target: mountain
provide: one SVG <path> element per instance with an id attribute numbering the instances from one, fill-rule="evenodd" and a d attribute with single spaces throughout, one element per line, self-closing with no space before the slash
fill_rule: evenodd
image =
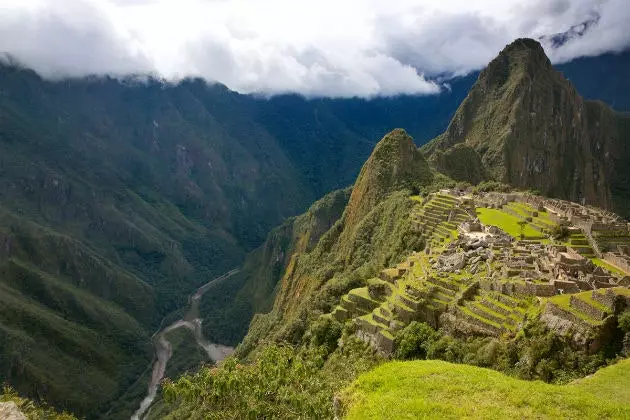
<path id="1" fill-rule="evenodd" d="M 407 132 L 399 128 L 385 135 L 365 162 L 349 193 L 339 190 L 269 235 L 264 245 L 246 257 L 243 287 L 270 311 L 256 314 L 234 356 L 218 368 L 203 369 L 166 384 L 156 417 L 185 418 L 205 415 L 215 418 L 247 416 L 290 418 L 387 417 L 394 409 L 401 417 L 425 414 L 431 407 L 420 407 L 397 390 L 405 388 L 397 378 L 436 368 L 454 383 L 476 380 L 483 389 L 516 381 L 480 368 L 458 369 L 463 364 L 493 369 L 518 378 L 561 384 L 590 375 L 611 361 L 630 355 L 630 231 L 626 220 L 606 209 L 616 209 L 627 216 L 628 180 L 623 164 L 627 159 L 628 117 L 600 102 L 584 100 L 562 74 L 552 67 L 538 41 L 520 38 L 505 48 L 479 75 L 445 132 L 418 150 Z M 535 392 L 557 392 L 562 401 L 587 390 L 569 409 L 580 412 L 579 402 L 596 417 L 622 418 L 616 408 L 630 404 L 623 368 L 606 370 L 617 382 L 595 381 L 586 388 L 543 386 Z M 324 209 L 326 231 L 314 236 L 298 220 L 317 220 L 313 209 Z M 601 407 L 591 395 L 607 394 L 615 390 L 614 408 Z M 440 359 L 456 365 L 434 362 L 388 363 L 387 359 Z M 508 403 L 493 399 L 488 410 L 511 409 Z M 444 382 L 433 390 L 448 396 L 450 384 Z M 540 406 L 529 411 L 531 416 L 546 412 Z M 441 411 L 463 409 L 446 404 Z M 462 413 L 474 412 L 474 407 L 464 406 Z M 505 399 L 514 394 L 505 388 Z"/>
<path id="2" fill-rule="evenodd" d="M 539 43 L 529 39 L 519 39 L 506 47 L 482 72 L 445 132 L 422 148 L 438 168 L 455 179 L 475 183 L 485 180 L 496 180 L 521 188 L 537 189 L 546 195 L 587 203 L 629 214 L 627 207 L 627 175 L 624 162 L 630 157 L 627 152 L 629 118 L 612 110 L 601 102 L 583 100 L 569 81 L 553 68 Z"/>
<path id="3" fill-rule="evenodd" d="M 461 143 L 447 149 L 442 159 L 426 159 L 414 146 L 442 133 L 476 78 L 476 74 L 450 81 L 450 89 L 437 96 L 360 99 L 307 99 L 294 95 L 263 98 L 237 94 L 224 87 L 189 78 L 175 85 L 150 78 L 115 79 L 101 76 L 47 82 L 31 71 L 9 63 L 0 65 L 0 381 L 12 384 L 19 392 L 90 418 L 128 417 L 145 388 L 142 378 L 152 357 L 151 335 L 163 322 L 176 317 L 192 291 L 215 276 L 244 263 L 240 274 L 208 291 L 201 304 L 206 338 L 226 344 L 238 344 L 254 316 L 249 334 L 237 352 L 242 355 L 256 354 L 258 341 L 277 340 L 298 343 L 320 315 L 333 309 L 341 296 L 410 252 L 423 249 L 427 239 L 415 233 L 411 216 L 417 205 L 408 194 L 431 192 L 453 182 L 430 166 L 434 165 L 457 179 L 483 180 L 495 175 L 478 150 Z M 610 198 L 615 205 L 625 196 L 624 168 L 618 165 L 610 181 Z M 609 129 L 619 117 L 603 105 L 584 105 L 592 119 L 609 120 L 600 130 Z M 575 81 L 592 70 L 597 57 L 561 66 Z M 596 80 L 609 103 L 621 104 L 614 77 Z M 622 157 L 628 149 L 601 133 L 595 135 L 607 137 L 604 150 Z M 588 124 L 588 130 L 597 131 L 597 125 Z M 406 128 L 389 133 L 394 126 Z"/>
<path id="4" fill-rule="evenodd" d="M 269 99 L 237 94 L 221 86 L 190 78 L 174 85 L 150 78 L 117 79 L 102 77 L 48 81 L 17 65 L 4 63 L 0 65 L 0 283 L 0 381 L 11 383 L 18 391 L 82 415 L 109 417 L 111 405 L 123 406 L 122 400 L 139 397 L 144 385 L 136 381 L 152 358 L 150 336 L 165 316 L 175 316 L 193 290 L 215 276 L 239 265 L 245 254 L 260 245 L 273 227 L 301 212 L 317 198 L 351 183 L 377 138 L 396 125 L 414 126 L 420 138 L 430 138 L 440 131 L 467 89 L 429 98 L 415 97 L 337 100 L 313 99 L 290 95 Z M 268 309 L 277 279 L 243 290 L 249 271 L 209 293 L 204 300 L 208 337 L 228 345 L 240 341 L 254 312 Z M 321 236 L 345 199 L 344 193 L 335 197 L 328 216 L 315 209 L 312 235 Z M 311 223 L 299 218 L 298 225 Z"/>
<path id="5" fill-rule="evenodd" d="M 413 192 L 424 191 L 431 186 L 436 176 L 405 130 L 398 129 L 388 134 L 375 146 L 374 150 L 362 168 L 343 211 L 328 231 L 321 236 L 314 247 L 298 247 L 295 238 L 286 249 L 293 252 L 284 256 L 285 263 L 275 291 L 275 301 L 269 313 L 255 316 L 248 334 L 236 351 L 243 356 L 254 350 L 261 340 L 281 340 L 293 343 L 299 342 L 310 322 L 314 321 L 319 315 L 330 311 L 339 297 L 351 289 L 360 285 L 365 277 L 372 275 L 393 262 L 402 254 L 421 249 L 425 245 L 421 238 L 414 234 L 411 225 L 410 214 L 414 206 L 407 196 Z M 259 280 L 254 276 L 249 279 L 249 284 L 256 284 Z"/>

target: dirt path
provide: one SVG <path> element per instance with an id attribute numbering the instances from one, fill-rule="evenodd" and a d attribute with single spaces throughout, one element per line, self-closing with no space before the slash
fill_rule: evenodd
<path id="1" fill-rule="evenodd" d="M 199 302 L 204 293 L 213 285 L 226 279 L 239 272 L 239 269 L 234 269 L 214 279 L 200 287 L 189 299 L 189 309 L 185 317 L 164 328 L 154 335 L 154 341 L 156 360 L 154 363 L 147 395 L 141 403 L 137 411 L 132 415 L 131 420 L 141 420 L 156 397 L 159 385 L 163 378 L 165 373 L 167 364 L 172 355 L 173 350 L 171 344 L 166 338 L 166 334 L 171 331 L 180 328 L 186 328 L 193 332 L 196 341 L 199 346 L 205 350 L 211 360 L 218 362 L 231 355 L 234 350 L 232 347 L 211 343 L 204 338 L 202 331 L 202 321 L 199 317 Z"/>

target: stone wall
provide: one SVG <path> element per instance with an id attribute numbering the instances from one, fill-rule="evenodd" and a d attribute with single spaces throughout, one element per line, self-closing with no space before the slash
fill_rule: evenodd
<path id="1" fill-rule="evenodd" d="M 451 314 L 457 318 L 457 321 L 462 321 L 466 323 L 470 324 L 478 328 L 477 333 L 482 333 L 490 335 L 500 335 L 504 331 L 502 328 L 498 328 L 493 325 L 486 323 L 479 319 L 472 317 L 468 316 L 465 312 L 464 313 L 458 305 L 454 305 L 451 310 Z"/>
<path id="2" fill-rule="evenodd" d="M 591 295 L 592 299 L 601 304 L 612 310 L 615 306 L 615 301 L 617 298 L 616 294 L 611 290 L 607 290 L 603 293 L 597 291 L 593 291 Z"/>
<path id="3" fill-rule="evenodd" d="M 552 282 L 552 286 L 558 293 L 562 293 L 561 292 L 566 294 L 571 293 L 578 293 L 580 290 L 576 283 L 572 281 L 553 280 Z"/>
<path id="4" fill-rule="evenodd" d="M 627 273 L 630 273 L 630 261 L 619 254 L 609 252 L 604 254 L 603 259 L 607 262 L 618 267 L 623 270 Z"/>
<path id="5" fill-rule="evenodd" d="M 547 302 L 545 309 L 545 311 L 550 313 L 556 316 L 567 320 L 583 329 L 591 330 L 591 325 L 577 316 L 571 312 L 566 310 L 555 304 L 551 302 Z"/>
<path id="6" fill-rule="evenodd" d="M 570 296 L 570 305 L 573 307 L 586 314 L 590 317 L 597 320 L 603 320 L 608 314 L 600 309 L 593 306 L 575 296 Z"/>

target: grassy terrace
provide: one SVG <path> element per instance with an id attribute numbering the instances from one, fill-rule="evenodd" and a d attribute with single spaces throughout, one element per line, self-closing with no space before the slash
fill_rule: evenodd
<path id="1" fill-rule="evenodd" d="M 532 217 L 532 224 L 545 229 L 552 229 L 556 224 L 550 219 L 549 214 L 545 211 L 538 211 L 531 206 L 525 203 L 513 202 L 508 204 L 509 208 L 520 215 L 524 218 L 528 217 Z M 533 217 L 532 215 L 535 211 L 539 216 Z"/>
<path id="2" fill-rule="evenodd" d="M 594 302 L 590 295 L 592 291 L 583 292 L 571 295 L 572 294 L 567 294 L 557 295 L 553 297 L 547 298 L 546 301 L 550 302 L 555 304 L 561 308 L 573 314 L 584 321 L 594 326 L 598 326 L 602 324 L 603 321 L 594 319 L 582 312 L 571 306 L 570 303 L 571 296 L 575 296 L 580 299 L 588 303 Z M 598 308 L 600 307 L 605 308 L 596 302 Z"/>
<path id="3" fill-rule="evenodd" d="M 537 381 L 522 381 L 488 369 L 439 361 L 389 362 L 359 377 L 342 395 L 347 419 L 417 419 L 421 418 L 468 419 L 476 418 L 495 419 L 511 418 L 520 419 L 543 419 L 552 418 L 575 419 L 630 419 L 630 360 L 624 360 L 614 365 L 602 369 L 592 376 L 568 385 L 552 385 Z"/>
<path id="4" fill-rule="evenodd" d="M 486 208 L 477 208 L 477 214 L 481 223 L 485 225 L 491 225 L 496 226 L 515 238 L 520 239 L 521 232 L 521 228 L 518 222 L 522 220 L 501 210 Z M 533 228 L 528 224 L 525 224 L 523 231 L 526 239 L 529 237 L 538 237 L 542 234 Z M 545 240 L 541 240 L 543 243 Z"/>
<path id="5" fill-rule="evenodd" d="M 460 310 L 469 317 L 474 318 L 482 322 L 483 323 L 495 328 L 500 329 L 502 328 L 502 324 L 497 323 L 497 322 L 481 316 L 474 312 L 468 307 L 464 306 L 459 306 Z"/>
<path id="6" fill-rule="evenodd" d="M 623 287 L 615 287 L 617 288 L 608 289 L 611 290 L 617 295 L 622 295 L 626 297 L 630 297 L 630 289 Z M 601 289 L 597 292 L 601 293 L 604 293 L 604 290 Z"/>

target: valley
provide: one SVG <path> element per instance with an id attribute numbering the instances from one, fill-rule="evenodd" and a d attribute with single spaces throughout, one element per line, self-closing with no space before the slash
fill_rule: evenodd
<path id="1" fill-rule="evenodd" d="M 606 93 L 609 104 L 584 98 L 571 82 L 593 84 L 579 75 L 596 57 L 553 67 L 539 41 L 517 38 L 480 72 L 453 79 L 441 95 L 359 99 L 306 98 L 289 94 L 266 98 L 236 92 L 192 77 L 173 83 L 149 77 L 145 80 L 103 77 L 49 81 L 15 63 L 0 63 L 0 380 L 9 384 L 0 399 L 28 406 L 27 397 L 84 418 L 284 418 L 383 417 L 372 402 L 408 391 L 391 377 L 414 380 L 440 372 L 454 384 L 490 380 L 499 396 L 522 385 L 531 391 L 528 401 L 538 407 L 546 394 L 573 398 L 562 410 L 621 419 L 628 395 L 598 407 L 591 398 L 605 387 L 597 375 L 615 377 L 620 389 L 629 384 L 622 371 L 630 351 L 630 171 L 630 118 L 624 112 L 628 97 L 614 89 L 586 90 Z M 426 402 L 416 397 L 405 400 L 398 417 L 445 413 L 449 404 L 426 408 Z M 486 405 L 485 412 L 531 416 L 517 407 Z M 619 63 L 617 56 L 605 56 L 602 62 Z M 438 379 L 427 387 L 444 388 Z M 380 378 L 386 389 L 374 391 Z"/>
<path id="2" fill-rule="evenodd" d="M 148 395 L 141 401 L 139 409 L 132 415 L 132 420 L 139 420 L 143 418 L 147 410 L 153 402 L 157 394 L 158 388 L 163 378 L 166 371 L 167 364 L 173 353 L 173 349 L 171 344 L 166 337 L 168 333 L 179 328 L 185 328 L 191 331 L 194 335 L 196 343 L 207 353 L 208 359 L 211 363 L 218 363 L 233 352 L 233 348 L 226 346 L 219 345 L 208 342 L 204 337 L 201 328 L 202 321 L 199 317 L 199 301 L 203 295 L 208 289 L 221 282 L 227 280 L 232 276 L 239 272 L 238 268 L 230 271 L 210 281 L 199 288 L 189 299 L 189 307 L 184 318 L 178 320 L 154 334 L 152 338 L 155 348 L 155 362 L 152 367 L 148 389 Z"/>
<path id="3" fill-rule="evenodd" d="M 584 409 L 587 418 L 622 418 L 630 401 L 623 391 L 629 386 L 624 359 L 630 354 L 630 233 L 621 185 L 625 183 L 624 167 L 628 116 L 582 99 L 566 79 L 552 68 L 540 45 L 532 40 L 515 40 L 481 74 L 444 133 L 418 149 L 405 129 L 395 129 L 383 137 L 363 166 L 343 209 L 311 246 L 304 246 L 304 234 L 310 230 L 292 228 L 277 258 L 259 259 L 259 253 L 248 256 L 245 264 L 268 262 L 259 272 L 277 271 L 273 305 L 268 312 L 255 315 L 245 338 L 219 369 L 203 369 L 164 384 L 165 407 L 159 416 L 168 419 L 205 415 L 214 418 L 245 416 L 295 418 L 383 418 L 379 405 L 392 398 L 389 410 L 401 418 L 434 415 L 453 409 L 466 418 L 479 407 L 492 415 L 555 418 L 562 412 L 570 417 Z M 440 404 L 415 394 L 403 398 L 407 385 L 427 373 L 457 384 L 479 381 L 480 393 L 471 388 L 466 394 L 481 401 L 476 405 L 448 406 L 449 388 L 437 378 L 427 385 Z M 618 399 L 596 404 L 593 395 L 607 392 L 606 380 L 595 381 L 587 393 L 567 384 L 600 372 L 615 378 L 611 388 L 620 392 Z M 524 398 L 514 391 L 521 384 L 515 378 L 526 380 L 533 412 L 522 411 L 501 399 Z M 542 409 L 542 400 L 556 393 L 575 399 L 555 411 Z M 258 251 L 277 250 L 277 231 Z M 244 289 L 256 287 L 258 276 L 247 277 Z M 310 210 L 300 217 L 317 221 Z M 327 197 L 315 206 L 331 205 Z M 243 392 L 244 382 L 253 384 Z"/>

